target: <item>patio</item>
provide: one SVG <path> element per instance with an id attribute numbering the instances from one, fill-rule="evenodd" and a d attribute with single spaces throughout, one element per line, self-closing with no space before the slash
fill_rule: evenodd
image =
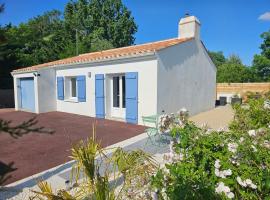
<path id="1" fill-rule="evenodd" d="M 0 175 L 6 170 L 12 171 L 6 175 L 11 176 L 3 183 L 5 185 L 40 172 L 72 160 L 69 158 L 71 146 L 75 144 L 80 140 L 92 136 L 92 125 L 96 123 L 96 132 L 97 140 L 101 140 L 101 145 L 105 147 L 143 133 L 145 128 L 142 126 L 129 124 L 115 121 L 99 119 L 78 115 L 59 112 L 52 112 L 35 115 L 37 114 L 11 110 L 4 110 L 0 112 L 0 119 L 11 120 L 15 125 L 32 117 L 36 116 L 38 121 L 38 125 L 55 131 L 53 135 L 34 133 L 30 133 L 18 139 L 13 138 L 7 134 L 0 134 Z"/>

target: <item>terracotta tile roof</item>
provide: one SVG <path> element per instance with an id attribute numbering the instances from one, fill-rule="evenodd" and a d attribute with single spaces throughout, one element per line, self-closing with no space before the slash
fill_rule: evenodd
<path id="1" fill-rule="evenodd" d="M 123 57 L 132 56 L 138 56 L 143 55 L 149 53 L 155 52 L 162 49 L 178 44 L 185 42 L 194 38 L 184 38 L 180 39 L 178 38 L 175 38 L 171 39 L 154 42 L 144 44 L 118 48 L 107 50 L 82 54 L 78 56 L 63 59 L 46 63 L 36 65 L 29 67 L 18 69 L 13 71 L 14 73 L 19 72 L 25 72 L 34 71 L 47 67 L 51 67 L 60 65 L 64 65 L 76 63 L 84 63 L 96 61 L 100 61 L 108 59 L 119 59 Z"/>

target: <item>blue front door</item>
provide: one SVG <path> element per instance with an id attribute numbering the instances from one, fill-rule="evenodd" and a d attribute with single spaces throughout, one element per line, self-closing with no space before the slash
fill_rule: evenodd
<path id="1" fill-rule="evenodd" d="M 27 110 L 30 111 L 35 112 L 35 100 L 34 83 L 34 79 L 32 78 L 21 78 L 20 81 L 20 85 L 21 103 L 21 109 Z"/>
<path id="2" fill-rule="evenodd" d="M 130 123 L 137 124 L 138 122 L 138 73 L 136 72 L 128 72 L 125 77 L 126 79 L 126 117 L 126 121 Z"/>
<path id="3" fill-rule="evenodd" d="M 96 117 L 99 118 L 105 118 L 104 97 L 104 74 L 96 74 L 95 77 L 95 99 Z"/>

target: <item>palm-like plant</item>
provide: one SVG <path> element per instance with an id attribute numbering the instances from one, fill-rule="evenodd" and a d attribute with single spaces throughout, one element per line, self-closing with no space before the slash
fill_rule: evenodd
<path id="1" fill-rule="evenodd" d="M 103 154 L 102 151 L 101 145 L 96 141 L 95 127 L 93 125 L 93 134 L 91 138 L 89 138 L 85 141 L 81 140 L 80 142 L 71 149 L 71 158 L 75 160 L 76 162 L 73 166 L 71 175 L 72 175 L 71 179 L 73 180 L 73 177 L 75 173 L 75 177 L 76 183 L 80 177 L 80 172 L 83 171 L 85 175 L 85 177 L 90 178 L 91 181 L 93 181 L 95 177 L 95 169 L 96 171 L 95 160 L 97 156 L 98 155 Z"/>
<path id="2" fill-rule="evenodd" d="M 36 196 L 29 198 L 31 199 L 48 200 L 76 200 L 76 198 L 74 197 L 68 192 L 64 190 L 59 190 L 55 195 L 51 187 L 51 185 L 44 181 L 40 181 L 39 183 L 38 181 L 38 186 L 40 190 L 40 192 L 36 191 L 32 191 L 36 194 Z"/>
<path id="3" fill-rule="evenodd" d="M 133 182 L 139 183 L 139 187 L 150 181 L 150 177 L 157 168 L 157 164 L 153 158 L 148 154 L 140 150 L 132 151 L 129 152 L 125 151 L 121 148 L 116 148 L 111 157 L 106 156 L 100 144 L 96 140 L 95 128 L 93 125 L 93 135 L 85 141 L 81 141 L 71 149 L 71 158 L 75 160 L 75 163 L 72 168 L 71 179 L 72 181 L 74 177 L 78 186 L 74 192 L 75 196 L 64 190 L 60 190 L 55 194 L 54 194 L 50 185 L 45 182 L 39 182 L 38 185 L 41 192 L 34 191 L 38 195 L 35 197 L 41 200 L 45 199 L 50 200 L 75 200 L 84 199 L 105 200 L 126 199 L 127 195 L 123 194 L 128 186 Z M 118 188 L 116 183 L 120 176 L 124 176 L 124 183 Z M 80 180 L 80 175 L 82 174 L 84 178 Z M 120 190 L 117 193 L 116 195 L 116 188 Z"/>
<path id="4" fill-rule="evenodd" d="M 140 169 L 138 172 L 138 169 L 142 168 L 142 166 L 148 165 L 152 167 L 153 168 L 157 168 L 157 164 L 153 158 L 148 154 L 141 150 L 137 150 L 129 152 L 125 151 L 121 148 L 119 146 L 114 152 L 112 156 L 112 160 L 117 167 L 120 173 L 121 172 L 123 174 L 124 178 L 128 178 L 128 174 L 140 173 Z"/>

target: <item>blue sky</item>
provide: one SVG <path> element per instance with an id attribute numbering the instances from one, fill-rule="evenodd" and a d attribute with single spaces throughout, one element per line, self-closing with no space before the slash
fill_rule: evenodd
<path id="1" fill-rule="evenodd" d="M 270 0 L 180 0 L 146 0 L 142 1 L 136 0 L 123 0 L 126 6 L 131 10 L 136 22 L 138 25 L 138 30 L 135 43 L 138 44 L 170 38 L 177 36 L 177 28 L 179 19 L 187 12 L 198 17 L 201 22 L 201 37 L 207 48 L 213 51 L 223 51 L 226 56 L 234 53 L 240 56 L 245 64 L 250 65 L 254 54 L 260 52 L 259 47 L 261 43 L 260 34 L 265 31 L 270 30 L 270 12 Z M 13 0 L 0 0 L 6 4 L 6 9 L 4 14 L 0 15 L 0 24 L 5 24 L 10 22 L 15 25 L 26 21 L 30 18 L 49 10 L 54 9 L 58 9 L 63 11 L 65 5 L 68 0 Z M 263 14 L 263 20 L 257 19 Z"/>

